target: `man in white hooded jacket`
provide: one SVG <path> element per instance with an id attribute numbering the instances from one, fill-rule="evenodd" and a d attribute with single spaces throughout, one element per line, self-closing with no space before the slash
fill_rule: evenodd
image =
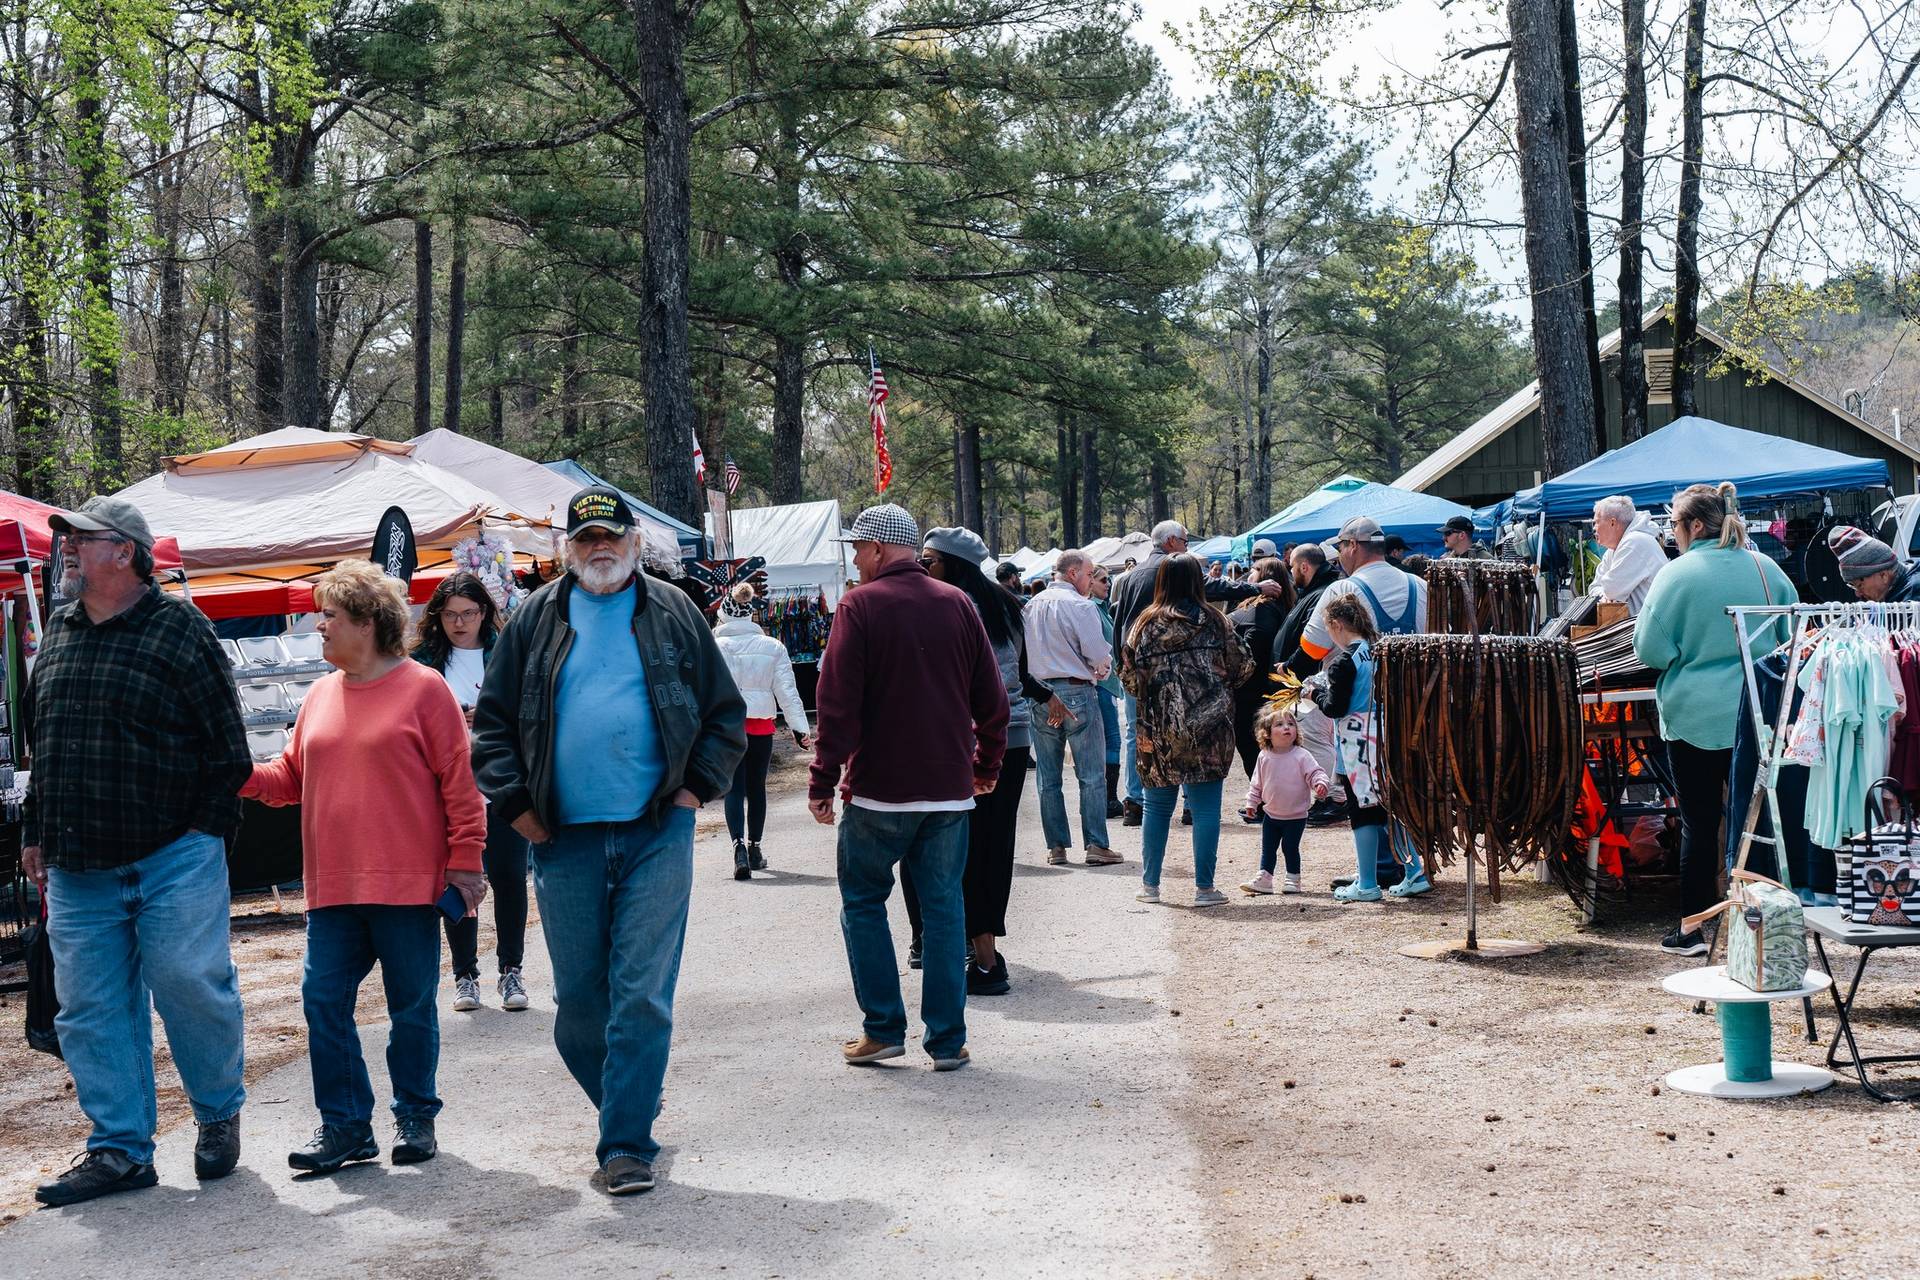
<path id="1" fill-rule="evenodd" d="M 1601 600 L 1626 604 L 1629 616 L 1638 615 L 1656 575 L 1669 561 L 1649 514 L 1637 511 L 1632 498 L 1624 495 L 1614 495 L 1599 499 L 1594 508 L 1595 538 L 1606 550 L 1593 584 Z"/>

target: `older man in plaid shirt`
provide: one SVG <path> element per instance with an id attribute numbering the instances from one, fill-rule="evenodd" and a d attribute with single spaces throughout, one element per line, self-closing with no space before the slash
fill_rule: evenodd
<path id="1" fill-rule="evenodd" d="M 51 617 L 25 699 L 32 768 L 24 818 L 22 864 L 46 897 L 60 1004 L 56 1026 L 81 1107 L 94 1125 L 86 1151 L 67 1171 L 36 1189 L 40 1202 L 54 1207 L 156 1184 L 153 1135 L 157 1123 L 150 1010 L 157 1008 L 199 1128 L 194 1164 L 201 1179 L 224 1177 L 238 1162 L 243 1065 L 242 1010 L 229 943 L 229 888 L 224 844 L 240 825 L 237 792 L 252 770 L 238 700 L 225 657 L 206 618 L 153 583 L 152 533 L 136 507 L 122 499 L 94 498 L 71 517 L 55 515 L 50 523 L 68 536 L 62 556 L 71 605 Z"/>

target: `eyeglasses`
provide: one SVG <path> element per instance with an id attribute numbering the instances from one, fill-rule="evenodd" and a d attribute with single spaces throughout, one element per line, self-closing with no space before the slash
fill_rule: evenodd
<path id="1" fill-rule="evenodd" d="M 72 546 L 98 542 L 115 543 L 123 541 L 121 535 L 108 533 L 81 535 L 68 535 L 65 539 L 65 545 Z"/>
<path id="2" fill-rule="evenodd" d="M 484 611 L 479 609 L 469 609 L 465 610 L 442 610 L 441 617 L 444 622 L 459 625 L 463 625 L 479 621 L 484 615 Z"/>

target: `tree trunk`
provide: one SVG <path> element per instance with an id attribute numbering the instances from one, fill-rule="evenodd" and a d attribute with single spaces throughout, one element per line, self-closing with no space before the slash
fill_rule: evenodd
<path id="1" fill-rule="evenodd" d="M 77 181 L 81 250 L 81 280 L 84 310 L 79 345 L 86 371 L 88 416 L 91 433 L 92 483 L 97 492 L 110 492 L 121 487 L 123 460 L 119 325 L 113 302 L 113 257 L 112 236 L 114 183 L 108 156 L 105 61 L 99 25 L 89 25 L 78 50 L 74 93 L 75 135 L 72 144 Z M 94 19 L 96 24 L 107 20 L 102 14 Z"/>
<path id="2" fill-rule="evenodd" d="M 541 401 L 540 389 L 533 376 L 539 364 L 534 338 L 529 334 L 523 334 L 520 339 L 521 376 L 516 396 L 516 405 L 521 427 L 532 424 L 539 417 Z"/>
<path id="3" fill-rule="evenodd" d="M 222 424 L 231 432 L 237 425 L 234 414 L 232 309 L 229 297 L 223 290 L 219 304 L 217 324 L 218 346 L 215 366 L 218 385 L 217 398 L 221 413 Z"/>
<path id="4" fill-rule="evenodd" d="M 774 340 L 773 355 L 771 502 L 778 505 L 800 502 L 803 490 L 802 452 L 805 375 L 805 351 L 799 343 L 784 335 L 777 335 Z"/>
<path id="5" fill-rule="evenodd" d="M 1698 225 L 1702 204 L 1701 186 L 1704 145 L 1704 53 L 1707 0 L 1688 0 L 1682 91 L 1683 136 L 1678 215 L 1675 228 L 1674 323 L 1674 349 L 1672 369 L 1672 394 L 1675 417 L 1696 414 L 1696 371 L 1694 362 L 1699 303 Z"/>
<path id="6" fill-rule="evenodd" d="M 571 449 L 580 427 L 580 408 L 578 402 L 578 387 L 579 375 L 578 360 L 580 335 L 570 318 L 561 342 L 561 364 L 560 387 L 562 433 Z M 687 453 L 689 488 L 691 488 L 691 449 Z"/>
<path id="7" fill-rule="evenodd" d="M 723 328 L 714 332 L 713 343 L 720 350 L 706 360 L 705 386 L 701 405 L 702 441 L 711 465 L 723 467 L 730 452 L 727 434 L 728 418 L 724 384 L 726 353 L 728 349 L 729 331 Z"/>
<path id="8" fill-rule="evenodd" d="M 502 359 L 497 345 L 491 354 L 488 403 L 488 416 L 489 442 L 499 446 L 505 440 L 505 400 L 502 382 Z"/>
<path id="9" fill-rule="evenodd" d="M 1581 291 L 1580 256 L 1574 233 L 1575 213 L 1569 173 L 1558 6 L 1530 0 L 1509 0 L 1517 123 L 1535 359 L 1542 390 L 1542 433 L 1544 473 L 1549 478 L 1593 458 L 1595 414 Z"/>
<path id="10" fill-rule="evenodd" d="M 1242 461 L 1239 437 L 1232 432 L 1232 423 L 1228 429 L 1233 444 L 1232 461 L 1232 493 L 1233 521 L 1236 534 L 1250 525 L 1246 515 L 1242 484 Z"/>
<path id="11" fill-rule="evenodd" d="M 1151 454 L 1148 471 L 1149 491 L 1148 517 L 1150 524 L 1156 524 L 1171 518 L 1170 511 L 1165 453 L 1157 447 Z"/>
<path id="12" fill-rule="evenodd" d="M 1082 491 L 1081 498 L 1081 531 L 1078 545 L 1084 546 L 1101 536 L 1102 513 L 1102 497 L 1099 458 L 1097 421 L 1089 420 L 1080 429 L 1079 452 Z"/>
<path id="13" fill-rule="evenodd" d="M 1574 208 L 1574 232 L 1579 261 L 1582 305 L 1586 336 L 1585 345 L 1594 409 L 1595 454 L 1604 453 L 1608 447 L 1606 428 L 1603 370 L 1598 351 L 1599 339 L 1588 205 L 1587 158 L 1575 0 L 1560 0 L 1560 28 L 1559 35 L 1568 153 L 1569 182 Z M 1400 474 L 1396 467 L 1390 474 Z"/>
<path id="14" fill-rule="evenodd" d="M 453 229 L 454 247 L 450 265 L 445 347 L 446 355 L 443 413 L 443 427 L 455 433 L 460 433 L 463 380 L 463 348 L 466 313 L 467 245 L 464 223 L 456 222 Z"/>
<path id="15" fill-rule="evenodd" d="M 1059 545 L 1065 546 L 1073 539 L 1073 531 L 1079 526 L 1078 507 L 1077 439 L 1073 424 L 1065 409 L 1056 410 L 1056 476 L 1058 485 L 1060 525 Z"/>
<path id="16" fill-rule="evenodd" d="M 162 412 L 177 419 L 184 414 L 186 403 L 186 364 L 184 308 L 184 265 L 180 258 L 182 226 L 180 161 L 162 167 L 166 176 L 157 184 L 155 216 L 161 252 L 158 309 L 155 326 L 154 355 L 157 405 Z"/>
<path id="17" fill-rule="evenodd" d="M 637 81 L 644 108 L 644 258 L 639 326 L 646 373 L 649 460 L 654 504 L 668 514 L 693 524 L 699 519 L 691 461 L 693 417 L 689 341 L 689 290 L 691 214 L 690 175 L 691 119 L 683 56 L 686 27 L 697 7 L 674 0 L 631 0 L 638 53 Z"/>
<path id="18" fill-rule="evenodd" d="M 247 185 L 250 247 L 252 331 L 250 357 L 252 369 L 252 416 L 255 432 L 273 431 L 283 426 L 284 353 L 282 323 L 284 216 L 253 182 Z M 238 79 L 238 97 L 255 119 L 267 119 L 259 69 L 250 69 Z M 279 173 L 285 142 L 276 136 L 271 143 L 270 169 Z"/>
<path id="19" fill-rule="evenodd" d="M 319 264 L 313 246 L 319 232 L 309 216 L 298 206 L 285 220 L 286 281 L 283 308 L 287 417 L 294 425 L 324 430 L 318 306 Z M 304 188 L 310 185 L 312 173 L 312 146 L 301 148 L 307 158 L 291 185 Z"/>
<path id="20" fill-rule="evenodd" d="M 1272 374 L 1272 310 L 1266 275 L 1266 262 L 1270 247 L 1262 240 L 1255 244 L 1256 383 L 1256 429 L 1251 501 L 1252 514 L 1256 521 L 1264 519 L 1270 514 L 1272 495 L 1272 453 L 1273 429 L 1271 396 Z"/>
<path id="21" fill-rule="evenodd" d="M 961 413 L 957 416 L 956 433 L 958 444 L 956 459 L 959 522 L 963 527 L 983 534 L 987 532 L 983 506 L 983 487 L 981 453 L 981 433 L 977 419 Z"/>
<path id="22" fill-rule="evenodd" d="M 1644 360 L 1643 295 L 1645 149 L 1647 122 L 1645 63 L 1645 0 L 1623 0 L 1624 61 L 1621 196 L 1621 237 L 1619 274 L 1621 423 L 1623 444 L 1640 439 L 1646 433 L 1648 392 Z"/>
<path id="23" fill-rule="evenodd" d="M 415 221 L 414 302 L 411 339 L 414 380 L 413 413 L 413 435 L 423 435 L 432 428 L 431 390 L 432 386 L 432 323 L 433 299 L 432 231 L 430 222 L 424 219 Z"/>
<path id="24" fill-rule="evenodd" d="M 44 213 L 41 158 L 33 144 L 29 124 L 34 107 L 29 69 L 21 65 L 10 76 L 10 141 L 18 198 L 17 209 L 13 325 L 0 338 L 0 384 L 8 388 L 13 414 L 14 489 L 23 496 L 34 497 L 42 492 L 42 470 L 54 427 L 46 311 L 51 281 L 51 255 Z M 18 0 L 13 13 L 15 49 L 26 49 L 28 0 Z"/>

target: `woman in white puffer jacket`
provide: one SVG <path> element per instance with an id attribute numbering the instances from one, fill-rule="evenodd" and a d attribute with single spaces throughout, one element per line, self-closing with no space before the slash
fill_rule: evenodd
<path id="1" fill-rule="evenodd" d="M 806 748 L 810 729 L 785 645 L 754 623 L 755 595 L 750 583 L 738 583 L 723 604 L 713 634 L 746 705 L 747 749 L 738 766 L 724 803 L 729 833 L 734 843 L 734 879 L 749 880 L 753 871 L 767 868 L 760 843 L 766 815 L 766 784 L 777 711 L 783 713 L 797 744 Z"/>

